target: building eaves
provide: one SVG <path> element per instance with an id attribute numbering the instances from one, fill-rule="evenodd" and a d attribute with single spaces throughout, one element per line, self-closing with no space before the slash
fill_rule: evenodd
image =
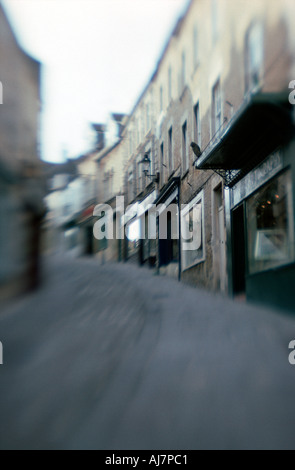
<path id="1" fill-rule="evenodd" d="M 101 161 L 104 158 L 112 151 L 117 147 L 118 147 L 120 143 L 121 143 L 123 139 L 121 137 L 117 142 L 110 147 L 104 148 L 98 155 L 96 159 L 96 161 L 97 163 Z"/>

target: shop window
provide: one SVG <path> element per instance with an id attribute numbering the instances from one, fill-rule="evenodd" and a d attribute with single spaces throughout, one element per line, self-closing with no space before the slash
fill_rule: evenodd
<path id="1" fill-rule="evenodd" d="M 204 236 L 204 203 L 203 192 L 195 198 L 189 205 L 182 210 L 182 226 L 181 230 L 182 242 L 182 269 L 185 270 L 197 264 L 205 259 Z"/>
<path id="2" fill-rule="evenodd" d="M 265 186 L 247 202 L 247 219 L 248 241 L 248 257 L 249 273 L 251 274 L 283 265 L 288 263 L 294 259 L 293 247 L 294 243 L 292 200 L 292 191 L 291 172 L 288 171 Z"/>

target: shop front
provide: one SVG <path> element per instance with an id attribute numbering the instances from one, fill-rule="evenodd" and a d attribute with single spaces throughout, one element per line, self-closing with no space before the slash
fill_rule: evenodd
<path id="1" fill-rule="evenodd" d="M 264 303 L 290 309 L 295 308 L 295 295 L 293 286 L 295 281 L 293 188 L 292 167 L 284 165 L 284 150 L 280 149 L 269 157 L 261 166 L 251 172 L 232 189 L 232 194 L 230 212 L 231 216 L 232 260 L 232 270 L 231 274 L 233 295 L 245 294 L 248 300 Z"/>
<path id="2" fill-rule="evenodd" d="M 295 154 L 294 127 L 290 105 L 282 94 L 261 94 L 252 98 L 237 115 L 213 150 L 197 165 L 213 169 L 224 177 L 226 187 L 225 196 L 228 239 L 227 254 L 227 266 L 229 278 L 229 294 L 257 303 L 261 303 L 295 312 L 294 200 Z"/>
<path id="3" fill-rule="evenodd" d="M 153 189 L 145 198 L 134 203 L 128 207 L 123 218 L 123 225 L 125 228 L 125 255 L 124 257 L 125 261 L 129 260 L 133 260 L 137 262 L 141 265 L 147 264 L 152 267 L 154 267 L 156 263 L 156 237 L 149 237 L 149 212 L 152 207 L 157 196 L 157 191 Z"/>

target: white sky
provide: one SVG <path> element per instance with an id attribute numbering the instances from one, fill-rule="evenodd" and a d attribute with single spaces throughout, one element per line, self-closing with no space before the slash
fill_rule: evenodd
<path id="1" fill-rule="evenodd" d="M 19 41 L 26 51 L 43 63 L 42 91 L 43 114 L 42 123 L 42 158 L 51 161 L 61 161 L 63 157 L 63 149 L 66 148 L 70 157 L 78 156 L 89 148 L 89 122 L 106 122 L 109 112 L 130 112 L 137 99 L 153 73 L 157 61 L 169 35 L 177 20 L 188 4 L 190 0 L 1 0 L 4 6 Z"/>

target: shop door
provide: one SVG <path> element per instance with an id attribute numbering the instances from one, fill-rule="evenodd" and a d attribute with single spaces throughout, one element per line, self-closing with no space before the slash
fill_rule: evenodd
<path id="1" fill-rule="evenodd" d="M 232 248 L 233 270 L 232 269 L 233 277 L 233 292 L 235 296 L 243 296 L 246 291 L 246 251 L 245 228 L 245 207 L 243 203 L 241 206 L 240 206 L 232 212 Z"/>

